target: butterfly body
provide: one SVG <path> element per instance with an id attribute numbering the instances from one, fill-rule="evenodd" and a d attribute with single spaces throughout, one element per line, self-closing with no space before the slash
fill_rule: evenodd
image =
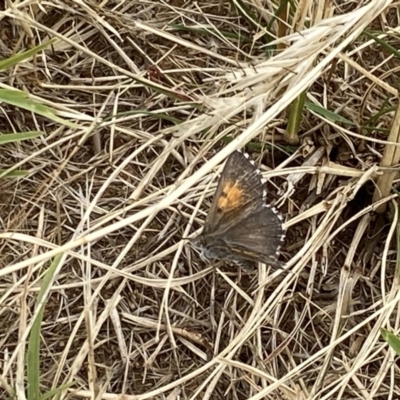
<path id="1" fill-rule="evenodd" d="M 202 234 L 192 240 L 192 244 L 199 249 L 205 258 L 248 263 L 248 261 L 261 262 L 271 265 L 276 265 L 280 246 L 286 234 L 282 225 L 283 218 L 275 209 L 265 203 L 266 197 L 265 185 L 260 172 L 246 154 L 235 151 L 228 159 L 223 170 L 211 207 L 206 219 Z"/>

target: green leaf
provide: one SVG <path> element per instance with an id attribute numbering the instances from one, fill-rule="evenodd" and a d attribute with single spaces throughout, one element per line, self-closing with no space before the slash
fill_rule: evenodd
<path id="1" fill-rule="evenodd" d="M 48 47 L 56 41 L 56 39 L 54 38 L 44 43 L 26 51 L 16 54 L 4 60 L 0 61 L 0 71 L 4 70 L 20 63 L 23 61 L 28 59 L 39 52 L 47 47 Z"/>
<path id="2" fill-rule="evenodd" d="M 77 127 L 77 125 L 60 117 L 56 115 L 56 111 L 50 107 L 46 106 L 35 100 L 31 99 L 28 93 L 18 90 L 0 89 L 0 102 L 3 101 L 8 104 L 13 105 L 46 117 L 55 122 L 72 127 Z"/>
<path id="3" fill-rule="evenodd" d="M 0 135 L 0 145 L 5 143 L 18 142 L 27 140 L 39 137 L 43 135 L 44 133 L 40 131 L 28 131 L 30 132 L 9 133 L 7 133 Z"/>
<path id="4" fill-rule="evenodd" d="M 387 330 L 383 328 L 380 329 L 381 333 L 381 334 L 384 339 L 397 354 L 398 355 L 400 355 L 400 338 Z"/>
<path id="5" fill-rule="evenodd" d="M 37 307 L 41 307 L 33 324 L 29 337 L 27 352 L 27 381 L 28 400 L 39 400 L 41 396 L 40 393 L 40 352 L 41 330 L 41 326 L 43 318 L 45 302 L 44 295 L 51 284 L 54 274 L 61 259 L 62 255 L 62 254 L 56 256 L 45 274 L 38 294 L 35 312 Z"/>

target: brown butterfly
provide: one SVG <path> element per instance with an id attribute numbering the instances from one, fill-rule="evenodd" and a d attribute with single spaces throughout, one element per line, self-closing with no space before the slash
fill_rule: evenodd
<path id="1" fill-rule="evenodd" d="M 204 258 L 231 261 L 247 266 L 248 262 L 260 262 L 277 267 L 280 247 L 285 237 L 285 230 L 282 224 L 283 218 L 276 209 L 265 203 L 266 199 L 265 183 L 260 172 L 247 154 L 236 151 L 229 156 L 222 172 L 215 195 L 201 234 L 191 241 L 192 245 L 200 250 Z"/>

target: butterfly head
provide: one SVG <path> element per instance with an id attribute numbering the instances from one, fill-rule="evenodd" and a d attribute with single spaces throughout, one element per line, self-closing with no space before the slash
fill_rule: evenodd
<path id="1" fill-rule="evenodd" d="M 211 246 L 207 245 L 207 240 L 205 236 L 200 234 L 200 235 L 190 240 L 190 242 L 191 246 L 199 252 L 201 257 L 204 258 L 208 258 L 207 255 L 209 253 L 210 247 Z"/>
<path id="2" fill-rule="evenodd" d="M 203 259 L 219 259 L 220 257 L 217 250 L 219 247 L 214 239 L 213 239 L 206 235 L 201 234 L 195 238 L 190 240 L 191 246 L 198 251 Z"/>

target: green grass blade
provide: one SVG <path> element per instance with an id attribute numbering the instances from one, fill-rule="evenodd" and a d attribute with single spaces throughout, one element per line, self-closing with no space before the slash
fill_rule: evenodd
<path id="1" fill-rule="evenodd" d="M 19 170 L 15 171 L 12 171 L 8 173 L 0 179 L 7 178 L 14 178 L 25 177 L 25 176 L 29 175 L 30 171 L 26 170 Z M 0 175 L 6 171 L 5 169 L 0 169 Z"/>
<path id="2" fill-rule="evenodd" d="M 27 352 L 27 382 L 28 400 L 39 400 L 41 396 L 40 393 L 40 351 L 41 331 L 41 327 L 44 311 L 44 301 L 45 303 L 44 295 L 52 281 L 55 272 L 63 254 L 56 256 L 45 274 L 38 295 L 36 303 L 36 308 L 41 307 L 39 312 L 34 322 L 29 336 Z"/>
<path id="3" fill-rule="evenodd" d="M 40 400 L 54 399 L 58 397 L 63 391 L 74 385 L 74 382 L 71 382 L 64 384 L 44 394 L 40 397 Z"/>
<path id="4" fill-rule="evenodd" d="M 387 330 L 383 328 L 380 329 L 381 333 L 381 334 L 384 339 L 389 345 L 397 354 L 398 355 L 400 355 L 400 338 L 395 335 Z"/>
<path id="5" fill-rule="evenodd" d="M 347 124 L 353 126 L 357 126 L 359 125 L 335 113 L 313 103 L 306 101 L 304 105 L 308 109 L 322 116 L 335 122 Z"/>
<path id="6" fill-rule="evenodd" d="M 31 99 L 28 93 L 18 90 L 0 89 L 0 102 L 3 101 L 8 104 L 19 107 L 32 112 L 43 116 L 63 125 L 75 128 L 77 125 L 56 115 L 56 111 L 49 107 L 38 102 L 38 101 Z"/>
<path id="7" fill-rule="evenodd" d="M 389 331 L 383 328 L 380 329 L 381 333 L 381 334 L 384 339 L 395 352 L 400 356 L 400 338 Z M 398 221 L 396 232 L 396 251 L 397 249 L 396 259 L 395 280 L 397 280 L 398 282 L 400 271 L 400 224 Z"/>
<path id="8" fill-rule="evenodd" d="M 0 71 L 7 69 L 24 61 L 30 58 L 34 55 L 46 48 L 48 47 L 56 41 L 56 39 L 52 39 L 43 44 L 33 47 L 33 48 L 23 52 L 14 55 L 4 60 L 0 61 Z"/>
<path id="9" fill-rule="evenodd" d="M 40 131 L 31 131 L 29 132 L 10 133 L 6 133 L 2 135 L 0 135 L 0 145 L 2 144 L 15 142 L 19 142 L 39 137 L 43 135 L 44 133 Z"/>
<path id="10" fill-rule="evenodd" d="M 363 33 L 368 37 L 374 40 L 389 52 L 395 56 L 396 58 L 400 58 L 400 52 L 395 48 L 389 44 L 385 41 L 381 39 L 377 36 L 366 30 Z"/>
<path id="11" fill-rule="evenodd" d="M 290 108 L 290 111 L 287 128 L 285 132 L 285 138 L 288 143 L 293 145 L 299 143 L 298 132 L 302 114 L 303 114 L 304 105 L 307 94 L 307 91 L 304 91 L 294 100 Z"/>
<path id="12" fill-rule="evenodd" d="M 373 114 L 365 123 L 365 125 L 372 126 L 376 126 L 378 121 L 380 117 L 384 115 L 395 111 L 396 110 L 396 106 L 390 106 L 389 103 L 393 96 L 392 94 L 388 94 L 387 96 L 381 105 L 377 113 Z"/>
<path id="13" fill-rule="evenodd" d="M 390 131 L 386 128 L 378 128 L 374 126 L 360 125 L 337 114 L 320 106 L 314 104 L 306 101 L 304 107 L 334 122 L 345 124 L 355 127 L 359 128 L 364 129 L 369 132 L 374 131 L 380 132 L 387 135 Z"/>

